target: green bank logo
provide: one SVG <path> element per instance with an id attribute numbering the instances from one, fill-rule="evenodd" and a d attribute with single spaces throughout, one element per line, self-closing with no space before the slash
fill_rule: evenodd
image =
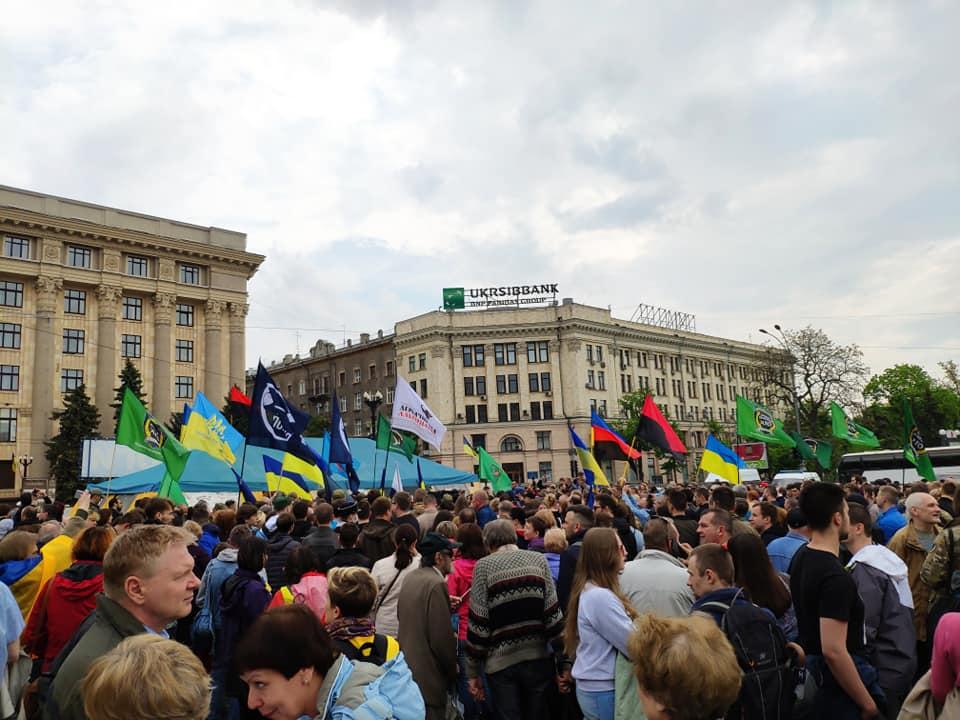
<path id="1" fill-rule="evenodd" d="M 443 309 L 448 310 L 465 309 L 465 292 L 463 287 L 458 288 L 443 288 Z"/>

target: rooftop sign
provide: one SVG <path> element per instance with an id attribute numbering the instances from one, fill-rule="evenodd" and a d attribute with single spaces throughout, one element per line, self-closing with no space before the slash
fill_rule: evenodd
<path id="1" fill-rule="evenodd" d="M 556 302 L 556 296 L 559 291 L 557 283 L 546 284 L 473 288 L 443 288 L 443 309 L 447 310 L 545 304 Z"/>

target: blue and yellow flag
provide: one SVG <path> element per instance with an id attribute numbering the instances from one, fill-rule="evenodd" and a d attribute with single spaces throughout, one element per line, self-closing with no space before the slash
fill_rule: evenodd
<path id="1" fill-rule="evenodd" d="M 575 448 L 588 485 L 609 486 L 609 482 L 595 458 L 582 440 L 576 433 L 571 426 L 569 429 L 572 439 Z"/>
<path id="2" fill-rule="evenodd" d="M 740 484 L 739 468 L 746 467 L 744 461 L 730 448 L 726 446 L 711 434 L 708 434 L 706 445 L 699 467 L 706 472 L 715 474 L 733 484 Z"/>
<path id="3" fill-rule="evenodd" d="M 286 453 L 283 463 L 267 455 L 263 456 L 264 469 L 267 486 L 270 492 L 280 492 L 306 500 L 312 500 L 313 496 L 310 491 L 310 485 L 303 475 L 287 468 L 287 459 L 294 457 Z M 311 466 L 318 474 L 319 470 L 315 466 Z"/>
<path id="4" fill-rule="evenodd" d="M 202 393 L 198 393 L 194 404 L 189 413 L 185 413 L 186 420 L 181 431 L 181 442 L 187 449 L 200 450 L 232 466 L 243 443 L 243 437 Z"/>

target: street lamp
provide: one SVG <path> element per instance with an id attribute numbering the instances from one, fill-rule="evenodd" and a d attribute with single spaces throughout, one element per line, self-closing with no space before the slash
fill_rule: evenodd
<path id="1" fill-rule="evenodd" d="M 791 377 L 793 388 L 793 396 L 795 415 L 797 433 L 802 436 L 800 417 L 798 396 L 796 390 L 796 376 L 793 368 L 795 361 L 793 354 L 789 348 L 784 334 L 779 324 L 774 324 L 774 328 L 778 334 L 772 333 L 763 328 L 759 328 L 759 332 L 768 336 L 774 339 L 788 355 L 791 361 Z"/>
<path id="2" fill-rule="evenodd" d="M 22 469 L 21 473 L 21 477 L 22 481 L 21 488 L 24 485 L 27 478 L 29 466 L 34 462 L 34 457 L 26 455 L 22 455 L 17 459 Z"/>
<path id="3" fill-rule="evenodd" d="M 368 392 L 363 392 L 363 401 L 370 410 L 371 416 L 371 438 L 375 439 L 377 430 L 376 425 L 377 412 L 379 407 L 383 402 L 383 394 L 378 390 L 372 395 Z"/>

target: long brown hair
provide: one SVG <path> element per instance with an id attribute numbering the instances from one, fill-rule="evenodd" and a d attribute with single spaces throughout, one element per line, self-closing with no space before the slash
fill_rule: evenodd
<path id="1" fill-rule="evenodd" d="M 578 621 L 579 600 L 587 582 L 611 591 L 620 599 L 626 613 L 633 621 L 637 616 L 629 601 L 620 588 L 619 581 L 621 554 L 617 532 L 611 528 L 591 528 L 583 538 L 567 608 L 564 636 L 565 650 L 568 656 L 573 657 L 579 644 Z"/>

